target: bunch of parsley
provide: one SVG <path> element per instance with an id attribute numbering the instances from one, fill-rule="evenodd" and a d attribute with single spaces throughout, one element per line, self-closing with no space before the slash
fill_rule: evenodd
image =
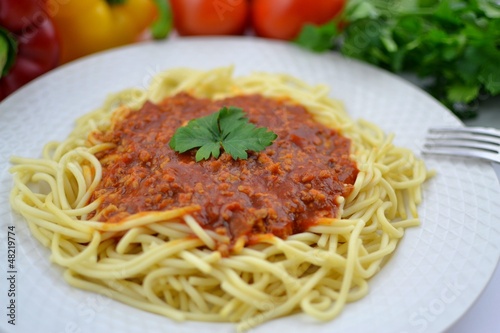
<path id="1" fill-rule="evenodd" d="M 349 0 L 343 13 L 333 21 L 323 26 L 317 27 L 309 25 L 304 28 L 296 41 L 299 45 L 318 52 L 336 48 L 344 55 L 365 61 L 397 73 L 405 73 L 414 74 L 423 79 L 423 87 L 461 118 L 475 117 L 480 100 L 500 94 L 500 2 L 493 0 L 473 0 L 469 1 L 449 0 Z M 345 28 L 338 29 L 339 24 Z"/>

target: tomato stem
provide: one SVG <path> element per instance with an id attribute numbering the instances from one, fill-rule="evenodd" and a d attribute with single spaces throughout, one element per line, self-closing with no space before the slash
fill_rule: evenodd
<path id="1" fill-rule="evenodd" d="M 125 3 L 126 3 L 127 0 L 106 0 L 106 2 L 110 5 L 121 5 Z"/>
<path id="2" fill-rule="evenodd" d="M 12 34 L 5 29 L 0 27 L 0 77 L 3 77 L 7 75 L 9 71 L 13 64 L 14 64 L 17 52 L 17 42 L 12 35 Z"/>
<path id="3" fill-rule="evenodd" d="M 163 39 L 167 37 L 172 27 L 172 13 L 170 5 L 168 0 L 153 0 L 158 8 L 159 15 L 155 22 L 151 25 L 151 32 L 154 39 Z"/>

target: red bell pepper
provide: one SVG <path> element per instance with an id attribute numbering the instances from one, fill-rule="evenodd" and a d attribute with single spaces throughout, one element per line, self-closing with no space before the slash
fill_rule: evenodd
<path id="1" fill-rule="evenodd" d="M 54 25 L 47 16 L 43 6 L 43 2 L 35 0 L 0 0 L 0 101 L 17 89 L 35 78 L 57 66 L 59 62 L 60 52 L 60 45 Z"/>

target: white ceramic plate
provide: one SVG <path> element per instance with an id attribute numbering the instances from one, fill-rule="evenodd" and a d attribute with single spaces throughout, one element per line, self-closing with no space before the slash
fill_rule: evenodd
<path id="1" fill-rule="evenodd" d="M 372 67 L 332 54 L 315 55 L 289 44 L 246 38 L 227 38 L 199 39 L 193 38 L 135 45 L 92 56 L 59 68 L 29 84 L 0 104 L 0 238 L 0 264 L 2 268 L 0 330 L 10 332 L 234 332 L 232 324 L 178 323 L 157 315 L 145 312 L 97 295 L 70 287 L 63 281 L 61 269 L 49 262 L 50 252 L 33 239 L 23 219 L 12 212 L 7 200 L 12 183 L 8 172 L 10 155 L 38 157 L 45 142 L 64 139 L 71 129 L 76 118 L 101 104 L 108 93 L 134 86 L 143 88 L 155 73 L 168 68 L 183 66 L 205 69 L 233 64 L 237 74 L 244 74 L 254 70 L 289 73 L 311 83 L 326 83 L 332 87 L 332 97 L 342 99 L 353 118 L 363 117 L 396 134 L 396 143 L 418 151 L 427 128 L 436 125 L 462 125 L 437 102 L 421 91 L 397 77 Z M 424 202 L 419 208 L 423 226 L 409 230 L 393 257 L 378 275 L 370 281 L 370 292 L 367 297 L 346 307 L 341 316 L 331 322 L 319 323 L 303 315 L 282 318 L 262 325 L 251 332 L 270 332 L 280 330 L 288 332 L 437 332 L 446 329 L 470 307 L 487 283 L 496 266 L 500 253 L 500 192 L 496 177 L 489 164 L 457 158 L 426 158 L 427 167 L 436 169 L 439 175 L 425 185 Z M 8 301 L 5 277 L 7 258 L 7 226 L 15 226 L 17 251 L 16 266 L 16 326 L 8 325 L 6 316 Z"/>

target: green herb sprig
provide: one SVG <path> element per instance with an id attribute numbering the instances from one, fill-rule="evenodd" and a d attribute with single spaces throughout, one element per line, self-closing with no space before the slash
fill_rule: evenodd
<path id="1" fill-rule="evenodd" d="M 242 109 L 230 106 L 221 108 L 219 111 L 204 117 L 191 120 L 186 126 L 180 127 L 176 130 L 168 145 L 177 152 L 182 153 L 195 148 L 199 148 L 195 156 L 197 162 L 212 157 L 219 158 L 221 146 L 233 159 L 248 159 L 247 150 L 258 152 L 263 150 L 273 142 L 278 137 L 275 133 L 264 127 L 257 127 L 248 121 Z"/>
<path id="2" fill-rule="evenodd" d="M 346 56 L 362 60 L 397 73 L 413 74 L 423 79 L 421 85 L 461 118 L 466 118 L 475 116 L 479 102 L 495 95 L 500 95 L 500 4 L 493 0 L 349 0 L 342 15 L 326 25 L 320 27 L 306 26 L 295 42 L 304 47 L 318 52 L 330 49 L 336 49 Z"/>

